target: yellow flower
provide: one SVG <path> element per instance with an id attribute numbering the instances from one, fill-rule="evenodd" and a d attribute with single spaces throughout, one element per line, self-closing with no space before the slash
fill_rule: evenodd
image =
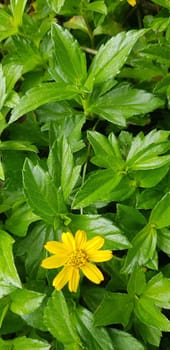
<path id="1" fill-rule="evenodd" d="M 130 5 L 134 7 L 136 4 L 136 0 L 127 0 L 127 1 Z"/>
<path id="2" fill-rule="evenodd" d="M 104 280 L 103 274 L 101 272 L 92 262 L 102 262 L 110 260 L 112 257 L 112 252 L 109 250 L 98 250 L 104 245 L 104 240 L 101 236 L 97 236 L 87 241 L 86 231 L 78 230 L 74 236 L 70 232 L 62 233 L 62 242 L 50 241 L 45 244 L 45 249 L 54 255 L 44 259 L 41 264 L 42 267 L 48 269 L 58 268 L 59 267 L 64 266 L 62 270 L 57 274 L 53 281 L 53 285 L 57 290 L 61 290 L 68 282 L 68 287 L 71 292 L 76 292 L 77 290 L 80 278 L 80 269 L 86 277 L 93 282 L 97 284 Z"/>

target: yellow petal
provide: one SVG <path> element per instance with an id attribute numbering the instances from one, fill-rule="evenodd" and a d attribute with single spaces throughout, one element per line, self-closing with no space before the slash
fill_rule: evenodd
<path id="1" fill-rule="evenodd" d="M 127 0 L 130 5 L 134 7 L 136 4 L 136 0 Z"/>
<path id="2" fill-rule="evenodd" d="M 53 285 L 58 291 L 62 289 L 67 283 L 68 282 L 70 277 L 69 276 L 69 269 L 65 268 L 63 268 L 54 279 L 53 281 Z"/>
<path id="3" fill-rule="evenodd" d="M 60 242 L 54 241 L 48 241 L 44 246 L 46 250 L 50 252 L 51 253 L 55 254 L 59 254 L 63 253 L 65 249 L 64 248 L 64 244 Z"/>
<path id="4" fill-rule="evenodd" d="M 54 255 L 56 256 L 51 256 L 43 260 L 42 259 L 41 265 L 43 268 L 50 269 L 57 268 L 65 264 L 67 259 L 67 256 L 58 256 Z"/>
<path id="5" fill-rule="evenodd" d="M 100 236 L 97 236 L 93 238 L 92 239 L 87 241 L 85 248 L 86 253 L 88 254 L 88 251 L 99 249 L 103 246 L 104 242 L 104 238 Z"/>
<path id="6" fill-rule="evenodd" d="M 92 252 L 88 254 L 88 259 L 91 261 L 98 262 L 102 262 L 107 261 L 112 259 L 112 251 L 110 250 L 103 250 L 99 251 L 92 251 Z"/>
<path id="7" fill-rule="evenodd" d="M 101 272 L 96 266 L 90 263 L 86 263 L 85 265 L 81 267 L 81 269 L 84 274 L 88 279 L 97 284 L 98 284 L 102 281 L 104 280 L 103 274 Z"/>
<path id="8" fill-rule="evenodd" d="M 75 251 L 75 240 L 73 236 L 70 232 L 66 232 L 68 233 L 62 233 L 62 240 L 64 244 L 64 245 L 68 251 L 69 250 L 71 253 L 74 249 Z"/>
<path id="9" fill-rule="evenodd" d="M 79 249 L 83 249 L 87 240 L 86 232 L 81 230 L 77 230 L 75 237 L 75 239 L 76 249 L 81 250 Z"/>
<path id="10" fill-rule="evenodd" d="M 80 278 L 80 276 L 79 269 L 77 268 L 72 267 L 71 269 L 70 267 L 70 277 L 68 287 L 71 293 L 72 292 L 76 292 L 77 290 Z"/>

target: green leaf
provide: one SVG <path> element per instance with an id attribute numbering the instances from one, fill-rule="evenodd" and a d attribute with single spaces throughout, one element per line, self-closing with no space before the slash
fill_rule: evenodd
<path id="1" fill-rule="evenodd" d="M 163 308 L 170 309 L 170 279 L 165 277 L 164 277 L 162 273 L 160 273 L 156 275 L 147 283 L 147 285 L 143 294 L 143 296 L 148 298 L 152 300 L 152 302 L 158 306 Z"/>
<path id="2" fill-rule="evenodd" d="M 140 211 L 133 207 L 121 204 L 117 204 L 117 221 L 122 229 L 126 232 L 131 232 L 134 238 L 134 233 L 136 233 L 146 225 L 147 222 L 144 216 Z"/>
<path id="3" fill-rule="evenodd" d="M 169 255 L 170 253 L 170 230 L 166 228 L 159 230 L 158 233 L 158 243 L 157 243 L 160 250 L 161 250 L 167 254 Z"/>
<path id="4" fill-rule="evenodd" d="M 110 328 L 109 331 L 109 333 L 112 339 L 114 348 L 116 350 L 145 350 L 145 346 L 141 343 L 129 333 L 122 331 L 122 330 Z"/>
<path id="5" fill-rule="evenodd" d="M 16 26 L 15 26 L 13 17 L 8 13 L 5 9 L 1 8 L 0 15 L 0 41 L 5 39 L 14 34 L 16 34 L 17 30 Z"/>
<path id="6" fill-rule="evenodd" d="M 137 264 L 140 266 L 142 266 L 146 264 L 151 260 L 154 258 L 155 250 L 156 250 L 157 238 L 157 234 L 155 228 L 150 225 L 147 225 L 138 233 L 132 241 L 132 248 L 129 249 L 122 269 L 122 273 L 128 273 L 132 272 L 134 268 Z"/>
<path id="7" fill-rule="evenodd" d="M 67 99 L 71 99 L 78 93 L 74 91 L 72 87 L 67 85 L 68 84 L 59 84 L 55 83 L 51 82 L 53 83 L 47 83 L 41 84 L 37 87 L 31 88 L 31 89 L 27 91 L 26 95 L 22 97 L 19 104 L 15 107 L 13 111 L 9 122 L 11 123 L 15 121 L 21 117 L 23 115 L 41 106 L 50 102 L 58 101 Z"/>
<path id="8" fill-rule="evenodd" d="M 157 228 L 163 228 L 170 225 L 170 192 L 167 192 L 156 205 L 153 209 L 150 216 L 149 221 L 151 224 L 156 225 Z"/>
<path id="9" fill-rule="evenodd" d="M 64 29 L 58 25 L 52 25 L 52 39 L 54 47 L 53 65 L 51 71 L 53 77 L 57 82 L 61 82 L 70 84 L 74 84 L 75 86 L 80 87 L 84 81 L 86 77 L 86 62 L 85 55 L 78 44 L 78 43 L 70 33 L 68 30 Z"/>
<path id="10" fill-rule="evenodd" d="M 26 202 L 20 201 L 13 206 L 11 214 L 8 218 L 5 223 L 7 229 L 12 233 L 17 236 L 25 236 L 28 228 L 31 223 L 36 221 L 40 219 L 40 217 L 34 214 L 29 206 Z"/>
<path id="11" fill-rule="evenodd" d="M 4 104 L 4 102 L 6 98 L 6 80 L 3 72 L 2 65 L 0 65 L 0 110 L 1 110 Z"/>
<path id="12" fill-rule="evenodd" d="M 30 142 L 24 141 L 20 142 L 22 141 L 8 140 L 10 141 L 5 141 L 1 142 L 0 140 L 0 150 L 12 150 L 25 151 L 29 151 L 33 152 L 38 153 L 38 150 L 36 146 L 35 145 L 31 145 Z"/>
<path id="13" fill-rule="evenodd" d="M 112 341 L 106 329 L 102 327 L 95 327 L 94 324 L 94 318 L 92 313 L 86 309 L 80 306 L 76 309 L 75 314 L 75 326 L 82 342 L 88 350 L 104 350 L 102 349 L 109 350 L 114 350 L 114 345 L 113 347 Z"/>
<path id="14" fill-rule="evenodd" d="M 67 141 L 66 138 L 63 138 L 62 147 L 62 152 L 61 167 L 62 165 L 61 172 L 61 185 L 63 193 L 64 199 L 67 200 L 73 189 L 76 184 L 77 181 L 80 174 L 81 168 L 81 166 L 77 165 L 78 166 L 74 166 L 74 161 L 70 146 Z"/>
<path id="15" fill-rule="evenodd" d="M 71 222 L 69 226 L 70 226 L 73 232 L 74 232 L 79 229 L 81 229 L 87 232 L 88 239 L 90 239 L 95 236 L 97 235 L 101 235 L 105 240 L 105 247 L 108 249 L 116 250 L 121 249 L 125 249 L 131 246 L 125 235 L 123 235 L 119 228 L 116 226 L 110 218 L 106 216 L 106 217 L 99 215 L 80 215 L 70 214 L 69 217 L 71 218 Z"/>
<path id="16" fill-rule="evenodd" d="M 46 295 L 37 292 L 26 289 L 18 289 L 11 293 L 10 296 L 11 302 L 10 307 L 11 311 L 21 316 L 21 317 L 26 314 L 28 314 L 32 312 L 38 308 L 42 302 L 45 296 Z"/>
<path id="17" fill-rule="evenodd" d="M 89 205 L 98 201 L 107 201 L 107 195 L 117 186 L 121 179 L 121 175 L 120 174 L 116 174 L 113 170 L 108 169 L 106 170 L 101 170 L 94 172 L 90 173 L 89 177 L 88 178 L 84 184 L 77 193 L 74 199 L 72 207 L 75 209 L 88 206 Z"/>
<path id="18" fill-rule="evenodd" d="M 146 33 L 146 30 L 133 30 L 126 33 L 124 32 L 118 34 L 110 39 L 105 45 L 101 45 L 99 50 L 97 54 L 93 60 L 88 73 L 88 77 L 85 84 L 85 87 L 90 90 L 93 89 L 93 86 L 101 85 L 109 80 L 109 84 L 107 90 L 113 86 L 114 82 L 114 78 L 119 72 L 121 68 L 125 62 L 131 50 L 138 39 Z"/>
<path id="19" fill-rule="evenodd" d="M 133 300 L 127 295 L 129 294 L 121 293 L 111 293 L 107 292 L 104 296 L 103 300 L 102 301 L 96 310 L 94 314 L 94 321 L 96 326 L 104 326 L 114 324 L 122 324 L 124 327 L 128 325 L 132 311 L 133 311 Z"/>
<path id="20" fill-rule="evenodd" d="M 23 337 L 19 337 L 11 341 L 8 341 L 9 345 L 10 343 L 12 347 L 11 349 L 16 350 L 36 350 L 50 350 L 50 346 L 47 342 L 43 342 L 43 341 L 31 338 L 28 338 L 24 336 Z"/>
<path id="21" fill-rule="evenodd" d="M 117 140 L 114 134 L 112 132 L 109 136 L 108 139 L 103 135 L 97 132 L 88 131 L 88 139 L 90 142 L 94 150 L 95 154 L 91 161 L 95 164 L 101 167 L 111 168 L 114 170 L 116 167 L 119 171 L 124 164 L 119 148 Z"/>
<path id="22" fill-rule="evenodd" d="M 60 342 L 65 345 L 67 344 L 71 344 L 77 341 L 78 341 L 78 336 L 74 326 L 73 320 L 73 316 L 69 311 L 66 301 L 62 292 L 59 292 L 55 291 L 49 299 L 49 300 L 45 309 L 44 316 L 44 321 L 50 333 Z"/>
<path id="23" fill-rule="evenodd" d="M 92 112 L 113 123 L 122 126 L 126 126 L 126 120 L 134 116 L 135 115 L 144 114 L 152 111 L 163 105 L 163 101 L 159 98 L 154 96 L 154 95 L 143 90 L 133 89 L 128 84 L 116 87 L 112 90 L 104 95 L 97 98 L 96 97 L 90 101 L 87 110 L 88 112 Z"/>
<path id="24" fill-rule="evenodd" d="M 144 291 L 146 287 L 146 281 L 145 274 L 143 268 L 136 266 L 131 275 L 128 282 L 127 288 L 129 295 L 134 297 L 136 295 L 141 295 Z"/>
<path id="25" fill-rule="evenodd" d="M 135 179 L 138 183 L 140 187 L 148 188 L 156 186 L 163 178 L 167 173 L 169 169 L 169 165 L 166 165 L 156 169 L 149 169 L 151 170 L 145 169 L 148 171 L 143 170 L 133 171 L 133 175 Z"/>
<path id="26" fill-rule="evenodd" d="M 26 159 L 23 170 L 23 180 L 24 188 L 29 204 L 35 213 L 36 214 L 41 217 L 46 221 L 53 224 L 56 217 L 58 213 L 63 212 L 64 208 L 64 203 L 63 203 L 60 191 L 58 191 L 48 173 L 43 170 L 38 164 L 34 166 L 30 160 Z"/>
<path id="27" fill-rule="evenodd" d="M 136 300 L 135 307 L 134 311 L 136 315 L 139 319 L 140 321 L 147 325 L 157 328 L 161 331 L 170 331 L 170 321 L 161 313 L 160 309 L 153 304 L 150 299 L 151 298 L 144 297 L 139 298 L 141 299 Z"/>
<path id="28" fill-rule="evenodd" d="M 3 66 L 3 70 L 6 81 L 6 88 L 7 94 L 14 88 L 15 84 L 20 78 L 22 74 L 22 69 L 23 69 L 22 65 L 17 65 L 12 63 L 8 63 Z"/>
<path id="29" fill-rule="evenodd" d="M 59 13 L 61 8 L 62 8 L 65 2 L 65 0 L 47 0 L 48 2 L 48 3 L 56 13 Z"/>
<path id="30" fill-rule="evenodd" d="M 10 4 L 14 19 L 14 23 L 17 25 L 21 25 L 22 21 L 22 18 L 23 14 L 27 1 L 28 0 L 11 0 Z"/>
<path id="31" fill-rule="evenodd" d="M 21 288 L 21 283 L 15 267 L 12 251 L 12 245 L 14 241 L 11 236 L 6 233 L 5 231 L 0 230 L 0 297 L 1 297 L 10 293 L 16 288 Z"/>
<path id="32" fill-rule="evenodd" d="M 144 343 L 148 343 L 153 345 L 159 348 L 160 342 L 162 337 L 162 333 L 159 329 L 152 326 L 147 325 L 142 322 L 136 317 L 135 318 L 134 323 L 137 331 L 141 337 L 142 340 L 143 338 Z"/>
<path id="33" fill-rule="evenodd" d="M 100 0 L 99 1 L 95 1 L 91 3 L 87 4 L 87 10 L 90 11 L 96 12 L 106 15 L 107 13 L 107 8 L 104 2 L 105 1 Z"/>

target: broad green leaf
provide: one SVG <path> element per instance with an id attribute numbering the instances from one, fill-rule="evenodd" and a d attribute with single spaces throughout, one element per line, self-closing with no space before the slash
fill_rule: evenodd
<path id="1" fill-rule="evenodd" d="M 0 159 L 0 178 L 3 182 L 5 180 L 5 176 L 2 162 L 1 161 Z"/>
<path id="2" fill-rule="evenodd" d="M 142 340 L 143 338 L 144 343 L 148 343 L 153 345 L 159 348 L 160 342 L 162 337 L 162 333 L 159 329 L 154 327 L 147 324 L 147 325 L 142 322 L 136 317 L 135 316 L 134 325 L 135 323 L 135 328 L 141 337 Z"/>
<path id="3" fill-rule="evenodd" d="M 78 166 L 74 166 L 74 161 L 70 146 L 67 141 L 66 138 L 63 138 L 62 147 L 61 166 L 61 186 L 63 193 L 64 199 L 67 200 L 73 189 L 76 184 L 77 181 L 80 174 L 81 166 L 77 165 Z"/>
<path id="4" fill-rule="evenodd" d="M 97 132 L 88 131 L 88 139 L 92 145 L 93 149 L 94 149 L 95 155 L 92 159 L 91 162 L 101 167 L 111 168 L 113 169 L 117 168 L 119 170 L 123 167 L 124 163 L 120 152 L 117 140 L 114 134 L 112 133 L 110 134 L 108 139 L 103 135 Z"/>
<path id="5" fill-rule="evenodd" d="M 44 316 L 44 321 L 50 333 L 60 342 L 65 345 L 67 344 L 71 344 L 75 342 L 79 342 L 77 333 L 75 329 L 73 320 L 73 316 L 69 311 L 65 298 L 62 292 L 55 291 L 49 299 L 49 300 L 45 309 Z"/>
<path id="6" fill-rule="evenodd" d="M 129 333 L 122 331 L 122 330 L 110 328 L 108 331 L 112 339 L 114 348 L 116 350 L 145 350 L 145 346 L 138 340 Z"/>
<path id="7" fill-rule="evenodd" d="M 170 309 L 170 279 L 163 276 L 162 273 L 160 273 L 156 275 L 148 282 L 144 292 L 143 295 L 144 296 L 152 300 L 152 302 L 158 306 L 164 308 Z"/>
<path id="8" fill-rule="evenodd" d="M 143 209 L 148 210 L 146 209 L 151 209 L 159 202 L 162 197 L 162 191 L 160 191 L 156 189 L 152 188 L 154 189 L 147 189 L 143 191 L 137 195 L 137 201 L 136 205 L 138 209 Z"/>
<path id="9" fill-rule="evenodd" d="M 0 65 L 0 110 L 1 110 L 4 104 L 4 103 L 6 96 L 6 80 L 3 72 L 2 65 Z"/>
<path id="10" fill-rule="evenodd" d="M 12 35 L 17 33 L 17 27 L 15 26 L 13 17 L 4 9 L 1 8 L 0 13 L 0 41 L 5 39 Z"/>
<path id="11" fill-rule="evenodd" d="M 144 270 L 143 268 L 136 266 L 131 275 L 130 276 L 128 283 L 127 288 L 129 295 L 134 297 L 136 295 L 141 295 L 144 291 L 146 287 L 146 280 Z"/>
<path id="12" fill-rule="evenodd" d="M 130 297 L 125 293 L 111 293 L 107 292 L 104 296 L 103 300 L 97 308 L 94 314 L 94 322 L 96 326 L 104 326 L 114 324 L 122 324 L 124 327 L 128 325 L 132 311 L 133 311 L 133 299 Z"/>
<path id="13" fill-rule="evenodd" d="M 151 225 L 147 225 L 138 233 L 132 241 L 132 248 L 129 249 L 122 269 L 122 273 L 128 273 L 132 272 L 134 268 L 137 264 L 140 266 L 142 266 L 146 264 L 151 260 L 154 258 L 155 251 L 157 242 L 157 234 L 155 228 Z"/>
<path id="14" fill-rule="evenodd" d="M 54 47 L 54 51 L 52 67 L 51 72 L 53 77 L 57 82 L 61 82 L 70 84 L 74 84 L 76 86 L 80 88 L 86 77 L 86 62 L 85 55 L 78 44 L 78 43 L 70 33 L 68 30 L 64 29 L 58 25 L 52 25 L 52 39 Z"/>
<path id="15" fill-rule="evenodd" d="M 102 349 L 109 350 L 114 350 L 114 346 L 110 337 L 106 329 L 102 327 L 95 327 L 94 324 L 94 318 L 92 313 L 86 309 L 80 306 L 75 310 L 75 326 L 84 346 L 89 350 L 104 350 Z"/>
<path id="16" fill-rule="evenodd" d="M 170 192 L 167 192 L 156 205 L 153 209 L 150 216 L 149 221 L 151 224 L 156 225 L 157 228 L 163 228 L 170 225 Z"/>
<path id="17" fill-rule="evenodd" d="M 166 152 L 169 145 L 168 138 L 170 134 L 170 132 L 165 130 L 161 130 L 157 131 L 158 130 L 154 129 L 150 132 L 145 136 L 144 136 L 143 132 L 140 132 L 133 140 L 131 144 L 130 150 L 129 150 L 127 158 L 127 164 L 129 165 L 137 160 L 141 157 L 141 159 L 145 158 L 145 154 L 148 157 L 152 156 L 151 155 L 155 156 L 155 155 L 163 153 L 164 147 Z"/>
<path id="18" fill-rule="evenodd" d="M 7 95 L 14 87 L 16 82 L 18 81 L 22 74 L 22 69 L 23 69 L 22 65 L 18 65 L 11 63 L 7 64 L 6 63 L 3 67 L 3 70 L 6 81 L 6 89 Z"/>
<path id="19" fill-rule="evenodd" d="M 134 237 L 134 233 L 136 233 L 137 232 L 145 226 L 147 222 L 144 216 L 140 211 L 133 207 L 121 204 L 117 204 L 117 213 L 116 215 L 117 221 L 120 226 L 125 232 L 129 232 L 133 235 L 130 236 Z"/>
<path id="20" fill-rule="evenodd" d="M 28 0 L 11 0 L 10 2 L 11 8 L 13 15 L 14 19 L 14 23 L 17 25 L 21 25 L 22 21 L 22 18 L 23 14 L 27 1 Z"/>
<path id="21" fill-rule="evenodd" d="M 23 178 L 24 188 L 29 204 L 34 212 L 39 216 L 49 223 L 54 223 L 54 220 L 58 214 L 63 212 L 64 208 L 64 204 L 61 196 L 61 192 L 57 190 L 53 181 L 50 177 L 48 173 L 43 170 L 39 165 L 33 165 L 31 161 L 27 159 L 24 166 L 23 171 Z"/>
<path id="22" fill-rule="evenodd" d="M 43 294 L 33 291 L 26 289 L 18 289 L 11 293 L 10 296 L 11 302 L 10 307 L 11 311 L 21 316 L 28 314 L 32 312 L 39 307 L 43 300 L 45 296 L 45 294 Z"/>
<path id="23" fill-rule="evenodd" d="M 5 141 L 1 142 L 0 140 L 0 150 L 12 150 L 25 151 L 29 151 L 33 152 L 38 153 L 38 150 L 36 146 L 35 145 L 31 145 L 30 142 L 24 141 L 20 141 L 8 140 L 10 141 Z"/>
<path id="24" fill-rule="evenodd" d="M 99 1 L 95 1 L 91 3 L 90 2 L 87 6 L 87 10 L 90 11 L 92 11 L 100 13 L 104 15 L 108 14 L 107 13 L 107 8 L 104 2 L 105 1 L 100 0 Z"/>
<path id="25" fill-rule="evenodd" d="M 86 181 L 77 193 L 74 199 L 72 207 L 75 209 L 88 206 L 89 205 L 96 202 L 101 201 L 107 201 L 107 195 L 117 186 L 121 179 L 121 174 L 117 174 L 112 170 L 109 169 L 105 170 L 101 170 L 94 172 L 91 173 Z"/>
<path id="26" fill-rule="evenodd" d="M 24 201 L 19 201 L 13 206 L 11 214 L 7 219 L 5 224 L 7 229 L 12 233 L 17 236 L 25 236 L 28 228 L 31 223 L 36 221 L 40 219 L 40 217 L 34 214 L 28 204 Z"/>
<path id="27" fill-rule="evenodd" d="M 115 88 L 109 92 L 97 98 L 91 100 L 87 109 L 88 112 L 92 112 L 113 123 L 122 126 L 126 126 L 126 120 L 136 115 L 140 114 L 144 114 L 152 111 L 163 105 L 163 101 L 160 98 L 156 97 L 152 94 L 145 91 L 132 88 L 128 84 L 115 87 Z"/>
<path id="28" fill-rule="evenodd" d="M 159 230 L 158 233 L 158 243 L 157 243 L 160 250 L 161 250 L 167 254 L 169 255 L 170 253 L 170 230 L 166 228 Z"/>
<path id="29" fill-rule="evenodd" d="M 97 54 L 93 60 L 89 70 L 88 77 L 84 86 L 88 89 L 93 89 L 93 86 L 100 85 L 109 80 L 110 84 L 109 85 L 109 90 L 113 85 L 114 81 L 114 77 L 118 74 L 121 68 L 125 62 L 131 50 L 138 39 L 146 33 L 146 30 L 133 30 L 126 33 L 124 32 L 118 34 L 110 39 L 106 44 L 101 46 Z"/>
<path id="30" fill-rule="evenodd" d="M 47 343 L 36 339 L 24 337 L 18 337 L 12 340 L 4 340 L 0 339 L 0 346 L 1 350 L 31 350 L 50 350 L 51 345 Z"/>
<path id="31" fill-rule="evenodd" d="M 125 235 L 123 235 L 119 228 L 116 226 L 110 218 L 106 216 L 106 217 L 99 215 L 91 215 L 93 214 L 86 215 L 82 215 L 72 214 L 68 216 L 71 218 L 71 222 L 69 226 L 72 230 L 74 232 L 79 229 L 85 230 L 87 233 L 88 239 L 90 239 L 95 236 L 97 235 L 101 235 L 105 240 L 105 247 L 108 249 L 116 250 L 121 249 L 125 249 L 131 246 L 128 240 Z"/>
<path id="32" fill-rule="evenodd" d="M 163 64 L 166 64 L 169 68 L 169 60 L 168 58 L 170 53 L 170 49 L 169 45 L 166 44 L 166 41 L 163 46 L 159 43 L 150 44 L 141 51 L 141 55 L 145 57 L 146 58 L 153 59 L 151 60 L 157 61 Z"/>
<path id="33" fill-rule="evenodd" d="M 10 120 L 10 124 L 18 119 L 23 115 L 47 103 L 57 101 L 68 99 L 72 99 L 76 94 L 72 87 L 65 84 L 49 83 L 45 83 L 38 86 L 27 91 L 26 95 L 22 97 L 19 104 L 15 107 L 13 111 Z"/>
<path id="34" fill-rule="evenodd" d="M 0 297 L 1 297 L 10 293 L 17 288 L 21 288 L 21 283 L 18 275 L 16 269 L 14 262 L 12 250 L 12 245 L 14 242 L 13 238 L 8 234 L 4 231 L 0 230 Z"/>
<path id="35" fill-rule="evenodd" d="M 139 319 L 142 322 L 147 325 L 157 328 L 161 331 L 170 331 L 170 322 L 161 312 L 159 308 L 155 306 L 153 302 L 148 298 L 143 296 L 143 297 L 140 298 L 136 300 L 135 305 L 134 311 L 136 315 Z"/>
<path id="36" fill-rule="evenodd" d="M 48 2 L 48 3 L 56 13 L 59 13 L 61 9 L 65 2 L 65 0 L 47 0 Z"/>
<path id="37" fill-rule="evenodd" d="M 163 178 L 167 173 L 169 169 L 169 165 L 166 165 L 156 169 L 149 169 L 151 170 L 145 169 L 148 171 L 143 170 L 133 171 L 133 176 L 138 183 L 139 185 L 139 187 L 148 188 L 156 186 Z"/>

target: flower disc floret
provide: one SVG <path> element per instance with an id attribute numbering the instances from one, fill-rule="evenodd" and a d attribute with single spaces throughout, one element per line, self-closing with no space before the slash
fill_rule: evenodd
<path id="1" fill-rule="evenodd" d="M 96 236 L 88 241 L 86 232 L 82 230 L 78 230 L 74 236 L 70 232 L 62 233 L 62 242 L 50 241 L 45 244 L 45 249 L 53 255 L 43 260 L 41 264 L 42 268 L 50 269 L 57 268 L 63 266 L 63 268 L 56 276 L 53 281 L 53 285 L 57 290 L 61 290 L 68 282 L 68 287 L 71 292 L 76 292 L 79 284 L 80 276 L 80 271 L 90 280 L 98 285 L 104 278 L 102 273 L 94 263 L 95 262 L 102 262 L 110 260 L 112 258 L 112 254 L 111 250 L 98 250 L 104 245 L 104 239 L 100 236 Z"/>

